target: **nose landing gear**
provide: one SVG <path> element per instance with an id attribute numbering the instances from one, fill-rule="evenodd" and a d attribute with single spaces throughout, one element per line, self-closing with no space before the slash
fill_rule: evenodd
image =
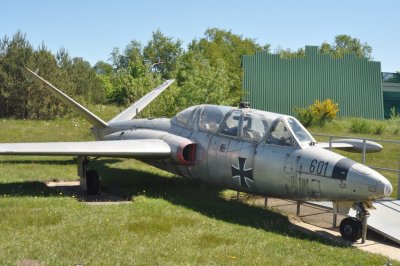
<path id="1" fill-rule="evenodd" d="M 342 220 L 340 224 L 340 232 L 343 238 L 349 241 L 354 242 L 360 239 L 361 237 L 362 226 L 361 222 L 356 219 L 357 218 L 350 217 Z"/>
<path id="2" fill-rule="evenodd" d="M 359 202 L 354 204 L 354 207 L 357 213 L 356 218 L 350 217 L 343 219 L 340 225 L 340 232 L 343 238 L 352 242 L 355 242 L 361 238 L 362 238 L 362 243 L 365 243 L 366 239 L 367 225 L 367 220 L 370 214 L 369 213 L 361 202 Z"/>

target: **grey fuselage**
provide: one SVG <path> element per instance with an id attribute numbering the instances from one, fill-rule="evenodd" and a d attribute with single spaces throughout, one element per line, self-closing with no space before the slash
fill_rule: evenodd
<path id="1" fill-rule="evenodd" d="M 208 105 L 190 107 L 171 119 L 136 119 L 122 122 L 110 123 L 108 128 L 92 130 L 99 140 L 150 139 L 161 139 L 171 146 L 172 153 L 171 158 L 154 160 L 146 159 L 147 163 L 182 176 L 197 179 L 231 189 L 254 194 L 299 200 L 365 202 L 388 196 L 393 189 L 389 181 L 380 174 L 366 166 L 351 160 L 343 156 L 315 145 L 315 141 L 305 128 L 293 117 L 250 109 Z M 186 154 L 182 155 L 185 145 L 193 145 Z M 214 122 L 207 125 L 204 120 Z M 206 118 L 212 114 L 215 118 Z"/>

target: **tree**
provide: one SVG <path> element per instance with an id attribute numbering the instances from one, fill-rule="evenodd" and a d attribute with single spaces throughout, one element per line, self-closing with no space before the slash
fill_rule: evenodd
<path id="1" fill-rule="evenodd" d="M 56 55 L 57 65 L 61 68 L 67 68 L 71 67 L 72 63 L 71 57 L 69 55 L 68 51 L 63 47 L 62 47 L 57 51 Z"/>
<path id="2" fill-rule="evenodd" d="M 329 54 L 335 58 L 342 58 L 345 54 L 349 54 L 354 53 L 357 57 L 362 58 L 372 59 L 371 52 L 372 54 L 372 48 L 366 43 L 361 43 L 361 41 L 348 35 L 336 35 L 335 38 L 334 43 L 330 44 L 324 41 L 319 48 L 319 52 L 325 54 Z M 276 52 L 283 58 L 288 58 L 286 59 L 303 57 L 305 56 L 305 52 L 304 48 L 300 48 L 295 51 L 288 49 L 278 48 Z"/>
<path id="3" fill-rule="evenodd" d="M 32 59 L 33 49 L 32 47 L 26 38 L 26 35 L 18 31 L 10 41 L 7 37 L 4 37 L 0 44 L 1 50 L 0 59 L 1 57 L 0 72 L 0 115 L 7 117 L 12 115 L 18 118 L 23 118 L 28 116 L 29 114 L 27 107 L 29 97 L 27 88 L 28 86 L 25 69 L 29 64 L 30 60 Z"/>
<path id="4" fill-rule="evenodd" d="M 358 38 L 353 38 L 349 35 L 342 34 L 335 36 L 334 44 L 330 44 L 326 42 L 322 43 L 318 52 L 322 53 L 329 54 L 336 58 L 342 57 L 346 54 L 354 53 L 357 57 L 361 58 L 365 58 L 371 60 L 372 58 L 372 47 L 366 43 L 362 43 Z"/>
<path id="5" fill-rule="evenodd" d="M 98 61 L 94 66 L 93 68 L 97 74 L 101 75 L 105 75 L 110 76 L 113 72 L 113 67 L 109 63 L 102 61 Z"/>
<path id="6" fill-rule="evenodd" d="M 88 61 L 83 60 L 83 58 L 76 57 L 72 60 L 73 62 L 70 69 L 68 69 L 68 73 L 70 80 L 74 83 L 75 93 L 73 94 L 80 96 L 87 101 L 98 104 L 105 102 L 105 92 L 97 75 L 94 69 L 93 69 Z"/>
<path id="7" fill-rule="evenodd" d="M 113 71 L 103 71 L 101 72 L 97 71 L 102 82 L 106 89 L 108 102 L 120 105 L 127 105 L 139 99 L 145 92 L 149 91 L 151 86 L 157 80 L 161 81 L 159 73 L 152 73 L 150 63 L 146 63 L 143 54 L 144 52 L 140 43 L 133 39 L 125 48 L 123 53 L 120 52 L 119 48 L 114 48 L 111 57 Z M 105 67 L 103 63 L 97 67 Z"/>
<path id="8" fill-rule="evenodd" d="M 229 76 L 225 68 L 225 63 L 220 59 L 217 67 L 212 66 L 207 58 L 198 51 L 189 52 L 184 55 L 181 64 L 182 64 L 181 69 L 177 78 L 180 82 L 181 93 L 178 102 L 182 109 L 192 105 L 203 104 L 203 103 L 210 104 L 215 104 L 230 105 L 235 103 L 236 98 L 230 95 L 230 87 Z"/>
<path id="9" fill-rule="evenodd" d="M 151 67 L 154 72 L 159 72 L 164 79 L 169 79 L 173 77 L 180 57 L 183 52 L 182 46 L 181 48 L 182 42 L 178 40 L 174 42 L 172 37 L 165 36 L 159 29 L 152 34 L 152 38 L 143 49 L 143 55 L 144 59 Z"/>
<path id="10" fill-rule="evenodd" d="M 127 106 L 138 100 L 151 90 L 162 83 L 160 76 L 155 76 L 150 73 L 148 73 L 137 78 L 132 77 L 129 72 L 125 70 L 126 71 L 120 71 L 112 77 L 111 82 L 114 87 L 109 100 L 114 103 L 121 105 Z M 147 113 L 147 115 L 151 115 L 151 113 Z"/>
<path id="11" fill-rule="evenodd" d="M 229 87 L 229 95 L 235 99 L 234 104 L 239 103 L 243 97 L 242 86 L 243 72 L 241 66 L 241 59 L 242 55 L 248 55 L 253 54 L 257 51 L 265 50 L 269 51 L 270 46 L 268 45 L 263 46 L 263 47 L 256 43 L 254 39 L 244 38 L 240 35 L 233 34 L 232 32 L 216 28 L 206 29 L 205 36 L 199 40 L 194 40 L 189 46 L 189 51 L 201 53 L 209 62 L 210 66 L 216 69 L 223 67 L 228 76 L 227 83 Z M 223 61 L 223 66 L 221 64 Z"/>
<path id="12" fill-rule="evenodd" d="M 114 47 L 112 51 L 110 56 L 111 56 L 109 60 L 112 62 L 112 65 L 115 71 L 118 71 L 122 69 L 126 69 L 128 66 L 127 59 L 124 55 L 120 53 L 120 51 L 118 47 Z"/>
<path id="13" fill-rule="evenodd" d="M 30 74 L 27 78 L 28 83 L 26 87 L 29 97 L 26 107 L 29 111 L 29 115 L 23 118 L 49 119 L 53 117 L 65 114 L 68 109 L 66 106 L 59 101 L 45 89 L 45 85 L 41 82 L 37 82 Z M 34 50 L 30 66 L 34 71 L 38 71 L 39 74 L 52 82 L 57 86 L 64 86 L 63 79 L 60 79 L 60 72 L 58 67 L 56 58 L 54 56 L 43 43 L 37 50 Z"/>
<path id="14" fill-rule="evenodd" d="M 51 53 L 43 43 L 37 49 L 33 49 L 27 40 L 25 35 L 18 31 L 10 40 L 6 35 L 0 42 L 0 117 L 31 118 L 47 119 L 58 115 L 62 115 L 66 113 L 67 107 L 61 104 L 57 99 L 53 97 L 42 87 L 46 86 L 35 80 L 26 70 L 27 67 L 35 71 L 71 96 L 76 97 L 87 102 L 100 103 L 104 102 L 105 95 L 102 84 L 95 71 L 91 67 L 89 63 L 81 58 L 70 58 L 66 49 L 62 48 L 58 51 L 56 57 Z"/>
<path id="15" fill-rule="evenodd" d="M 298 58 L 305 57 L 305 52 L 304 48 L 300 48 L 296 51 L 291 51 L 293 50 L 287 49 L 285 50 L 280 48 L 280 49 L 277 50 L 277 53 L 283 58 L 289 59 L 292 58 Z"/>
<path id="16" fill-rule="evenodd" d="M 137 78 L 149 72 L 150 72 L 150 67 L 151 67 L 150 63 L 145 63 L 142 46 L 140 42 L 134 40 L 130 42 L 130 43 L 125 49 L 124 53 L 128 63 L 128 68 L 130 73 L 133 78 Z"/>
<path id="17" fill-rule="evenodd" d="M 103 84 L 96 71 L 95 67 L 92 68 L 89 62 L 79 57 L 71 58 L 67 50 L 62 47 L 57 53 L 56 58 L 58 67 L 57 71 L 57 78 L 55 81 L 65 92 L 78 98 L 78 100 L 85 102 L 90 102 L 98 104 L 105 102 L 106 94 Z M 105 63 L 102 65 L 106 68 Z"/>

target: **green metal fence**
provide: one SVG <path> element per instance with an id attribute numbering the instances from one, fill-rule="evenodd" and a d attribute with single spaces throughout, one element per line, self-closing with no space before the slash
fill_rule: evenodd
<path id="1" fill-rule="evenodd" d="M 341 58 L 333 58 L 329 55 L 318 53 L 318 47 L 306 45 L 304 58 L 285 59 L 276 54 L 271 54 L 264 52 L 259 52 L 254 55 L 244 55 L 242 59 L 244 74 L 244 82 L 245 100 L 251 102 L 252 108 L 293 115 L 296 107 L 306 107 L 310 105 L 316 100 L 332 99 L 339 104 L 340 111 L 338 116 L 347 116 L 362 117 L 374 119 L 384 119 L 381 73 L 380 62 L 370 61 L 366 59 L 356 58 L 354 54 L 349 54 Z"/>

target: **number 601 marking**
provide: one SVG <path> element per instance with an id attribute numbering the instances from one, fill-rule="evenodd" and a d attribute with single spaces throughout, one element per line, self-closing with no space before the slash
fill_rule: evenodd
<path id="1" fill-rule="evenodd" d="M 321 175 L 323 173 L 324 177 L 326 174 L 327 168 L 329 164 L 329 162 L 319 161 L 315 159 L 314 158 L 311 162 L 310 167 L 309 169 L 310 173 L 318 173 L 316 174 Z"/>

